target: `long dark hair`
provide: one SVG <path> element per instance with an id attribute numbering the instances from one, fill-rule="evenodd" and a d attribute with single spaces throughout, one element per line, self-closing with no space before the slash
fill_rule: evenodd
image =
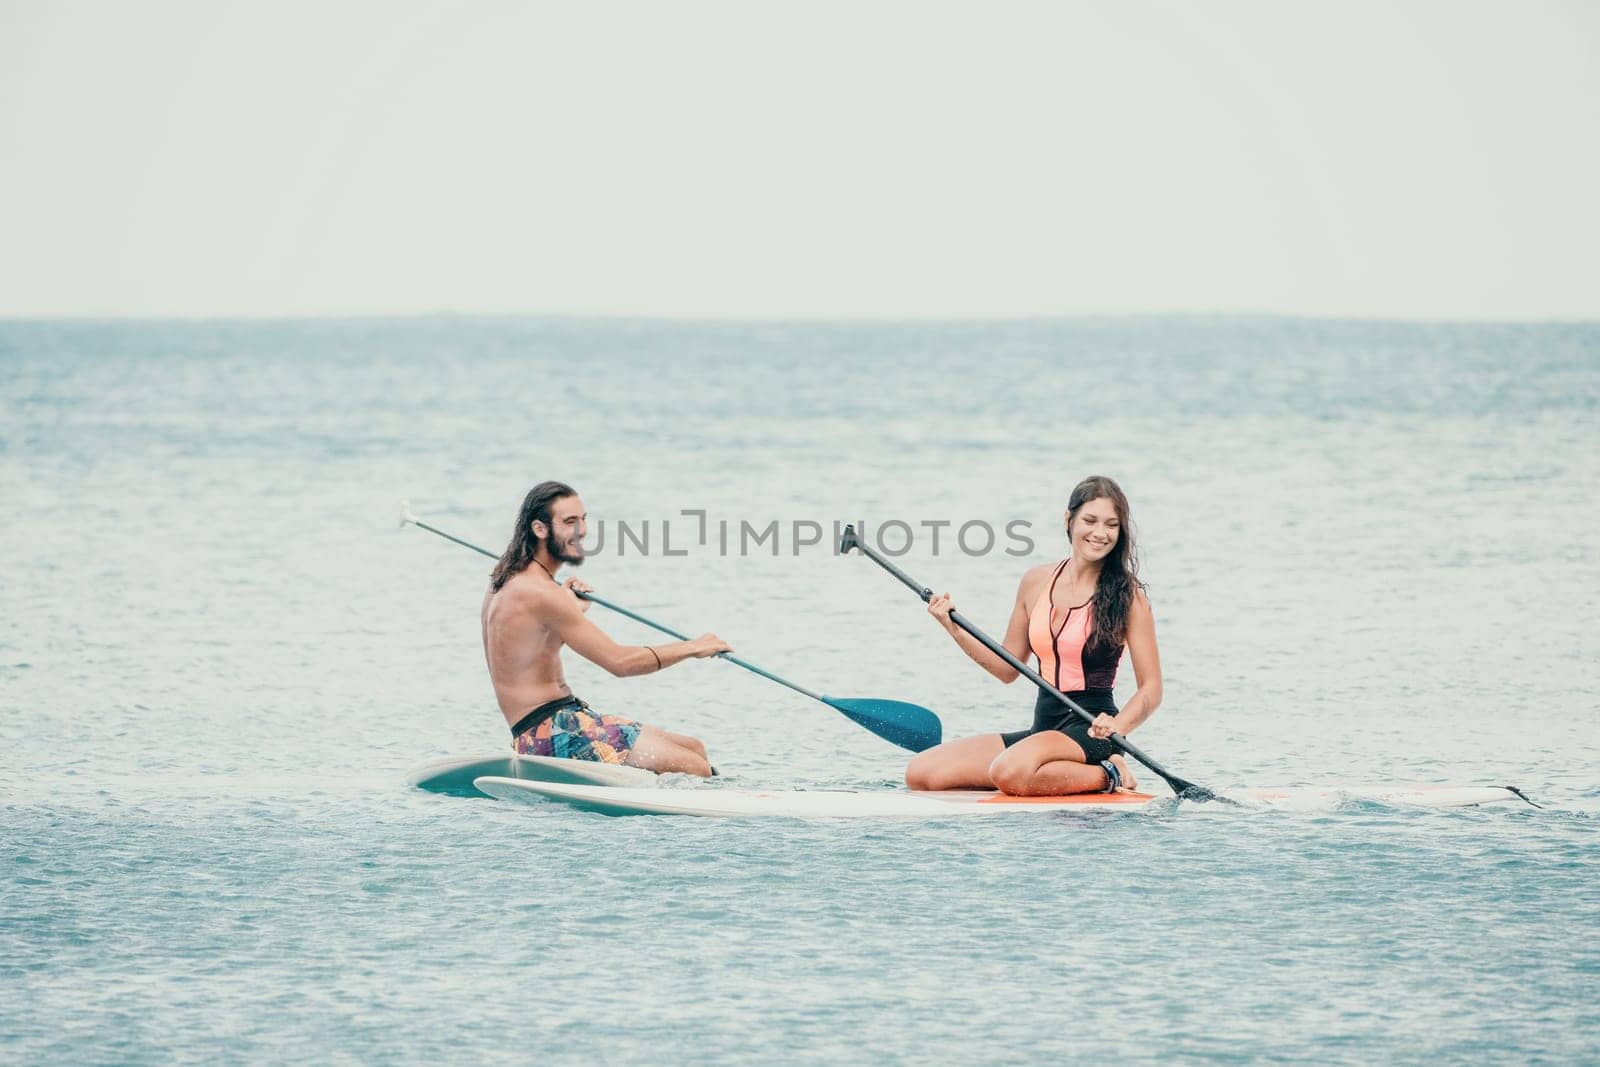
<path id="1" fill-rule="evenodd" d="M 577 495 L 572 487 L 557 481 L 545 481 L 534 486 L 524 498 L 510 542 L 491 574 L 491 589 L 499 591 L 508 580 L 526 569 L 534 560 L 537 551 L 544 542 L 531 531 L 532 522 L 538 521 L 550 526 L 552 505 L 558 500 Z"/>
<path id="2" fill-rule="evenodd" d="M 1091 476 L 1080 482 L 1069 496 L 1066 524 L 1070 539 L 1071 525 L 1079 510 L 1090 501 L 1103 498 L 1112 501 L 1119 524 L 1119 537 L 1102 564 L 1093 599 L 1093 625 L 1089 643 L 1091 649 L 1097 646 L 1119 648 L 1125 643 L 1129 613 L 1136 590 L 1143 591 L 1145 587 L 1138 577 L 1138 558 L 1127 498 L 1114 479 L 1103 476 Z"/>

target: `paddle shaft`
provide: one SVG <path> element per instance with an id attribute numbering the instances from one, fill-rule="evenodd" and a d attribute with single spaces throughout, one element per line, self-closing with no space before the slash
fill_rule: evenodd
<path id="1" fill-rule="evenodd" d="M 950 613 L 951 621 L 1044 692 L 1052 696 L 1087 723 L 1093 723 L 1096 718 L 955 610 Z M 1190 794 L 1193 798 L 1216 797 L 1213 793 L 1167 771 L 1120 734 L 1114 732 L 1109 737 L 1113 743 L 1166 781 L 1176 794 Z M 853 527 L 847 526 L 842 541 L 842 549 L 856 548 L 916 593 L 926 603 L 932 599 L 933 591 L 917 581 L 856 536 Z"/>
<path id="2" fill-rule="evenodd" d="M 691 640 L 688 636 L 609 601 L 591 592 L 575 592 L 580 598 L 590 601 L 644 625 L 682 641 Z M 790 681 L 765 670 L 728 652 L 721 652 L 714 657 L 725 660 L 810 698 L 829 703 L 829 699 Z M 405 521 L 492 559 L 499 559 L 497 555 L 479 546 L 466 541 L 408 515 Z"/>

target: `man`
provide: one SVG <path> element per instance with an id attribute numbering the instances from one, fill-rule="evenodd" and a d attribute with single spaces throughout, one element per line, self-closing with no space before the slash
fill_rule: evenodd
<path id="1" fill-rule="evenodd" d="M 564 564 L 581 565 L 585 554 L 581 543 L 587 532 L 585 509 L 574 488 L 551 480 L 537 485 L 526 495 L 510 543 L 494 569 L 480 614 L 487 663 L 498 703 L 509 725 L 517 753 L 628 764 L 658 772 L 678 772 L 707 776 L 713 773 L 700 740 L 595 711 L 574 695 L 565 680 L 560 655 L 564 645 L 617 677 L 652 673 L 691 658 L 707 658 L 730 648 L 713 634 L 655 646 L 620 646 L 585 616 L 591 604 L 575 595 L 591 588 L 574 577 L 563 585 L 554 574 Z"/>

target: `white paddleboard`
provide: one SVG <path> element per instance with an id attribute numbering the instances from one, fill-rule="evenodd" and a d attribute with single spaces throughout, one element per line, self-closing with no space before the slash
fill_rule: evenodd
<path id="1" fill-rule="evenodd" d="M 1348 801 L 1362 801 L 1388 805 L 1437 809 L 1465 807 L 1513 801 L 1532 803 L 1514 789 L 1500 786 L 1393 785 L 1355 785 L 1339 787 L 1265 787 L 1245 790 L 1236 795 L 1230 792 L 1225 795 L 1244 803 L 1281 810 L 1308 810 L 1325 809 Z"/>
<path id="2" fill-rule="evenodd" d="M 654 772 L 625 765 L 507 753 L 503 755 L 457 758 L 438 761 L 415 768 L 407 776 L 407 786 L 430 792 L 461 796 L 484 796 L 473 784 L 475 779 L 487 776 L 520 780 L 588 785 L 644 788 L 653 787 L 658 779 Z"/>
<path id="3" fill-rule="evenodd" d="M 498 799 L 524 803 L 550 801 L 609 815 L 682 815 L 719 817 L 856 818 L 932 818 L 1032 814 L 1056 811 L 1139 810 L 1158 798 L 1143 794 L 1082 794 L 1060 797 L 1011 797 L 988 791 L 913 792 L 900 790 L 827 791 L 756 791 L 706 788 L 644 789 L 523 780 L 487 775 L 474 781 L 477 789 Z M 1429 787 L 1384 786 L 1335 789 L 1261 789 L 1241 792 L 1234 799 L 1269 808 L 1326 808 L 1350 799 L 1436 808 L 1466 806 L 1520 799 L 1511 790 L 1500 787 Z"/>
<path id="4" fill-rule="evenodd" d="M 1066 797 L 1017 798 L 989 791 L 912 792 L 896 790 L 846 791 L 783 791 L 763 792 L 718 788 L 646 789 L 605 787 L 520 780 L 486 775 L 474 783 L 479 790 L 498 799 L 534 804 L 546 799 L 605 814 L 662 814 L 708 816 L 755 816 L 805 818 L 908 817 L 932 818 L 1060 810 L 1117 810 L 1143 807 L 1155 799 L 1145 794 L 1083 794 Z"/>

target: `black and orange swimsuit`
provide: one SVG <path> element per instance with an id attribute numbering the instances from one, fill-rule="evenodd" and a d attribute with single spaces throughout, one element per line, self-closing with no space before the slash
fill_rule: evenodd
<path id="1" fill-rule="evenodd" d="M 1092 600 L 1066 609 L 1065 615 L 1057 623 L 1052 594 L 1070 558 L 1059 563 L 1046 589 L 1030 609 L 1028 634 L 1030 647 L 1037 660 L 1039 674 L 1091 714 L 1117 714 L 1112 690 L 1123 646 L 1106 647 L 1090 641 L 1093 618 Z M 1006 747 L 1036 733 L 1054 729 L 1079 743 L 1090 763 L 1098 763 L 1119 751 L 1111 742 L 1088 737 L 1088 724 L 1058 700 L 1041 691 L 1036 698 L 1033 725 L 1028 729 L 1000 734 Z"/>

